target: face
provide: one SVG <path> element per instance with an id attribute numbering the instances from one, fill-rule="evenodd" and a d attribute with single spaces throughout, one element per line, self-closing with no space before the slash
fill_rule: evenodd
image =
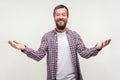
<path id="1" fill-rule="evenodd" d="M 67 10 L 64 8 L 59 8 L 61 9 L 56 9 L 55 12 L 54 18 L 56 25 L 57 29 L 62 30 L 64 30 L 66 26 L 68 18 L 67 14 Z"/>

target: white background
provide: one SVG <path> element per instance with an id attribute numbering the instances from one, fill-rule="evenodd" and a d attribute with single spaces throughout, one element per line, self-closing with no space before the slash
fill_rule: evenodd
<path id="1" fill-rule="evenodd" d="M 87 47 L 92 47 L 96 44 L 108 38 L 112 39 L 111 43 L 101 51 L 98 55 L 87 60 L 81 57 L 79 57 L 81 69 L 82 74 L 84 78 L 84 80 L 120 80 L 120 55 L 119 48 L 120 40 L 119 36 L 120 32 L 119 28 L 120 26 L 120 1 L 118 0 L 0 0 L 0 80 L 46 80 L 46 57 L 42 59 L 42 60 L 38 62 L 33 60 L 29 58 L 24 54 L 8 45 L 8 40 L 16 40 L 36 50 L 39 48 L 41 39 L 44 34 L 49 31 L 55 28 L 55 26 L 53 18 L 53 10 L 55 6 L 59 4 L 63 4 L 67 6 L 69 8 L 70 16 L 69 14 L 69 19 L 67 27 L 73 30 L 78 32 L 81 36 L 84 42 Z"/>

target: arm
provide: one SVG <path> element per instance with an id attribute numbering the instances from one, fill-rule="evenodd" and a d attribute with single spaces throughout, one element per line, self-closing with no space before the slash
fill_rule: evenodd
<path id="1" fill-rule="evenodd" d="M 91 57 L 97 55 L 100 50 L 104 47 L 110 43 L 111 39 L 108 39 L 98 44 L 92 48 L 86 48 L 86 47 L 83 42 L 80 36 L 78 36 L 80 35 L 76 33 L 76 37 L 77 47 L 77 51 L 82 57 L 86 58 L 86 59 Z"/>
<path id="2" fill-rule="evenodd" d="M 23 52 L 29 57 L 33 59 L 38 61 L 42 59 L 46 54 L 47 48 L 47 41 L 45 37 L 43 37 L 41 43 L 40 48 L 36 51 L 31 48 L 29 48 L 23 44 L 16 41 L 8 41 L 11 46 L 17 49 L 22 51 Z"/>

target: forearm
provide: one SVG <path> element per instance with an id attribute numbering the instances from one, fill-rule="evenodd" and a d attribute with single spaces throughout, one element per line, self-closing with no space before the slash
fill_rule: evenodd
<path id="1" fill-rule="evenodd" d="M 26 46 L 24 50 L 21 51 L 24 53 L 29 57 L 37 61 L 41 60 L 45 55 L 46 53 L 44 50 L 40 49 L 39 49 L 36 51 L 30 48 L 29 48 Z"/>
<path id="2" fill-rule="evenodd" d="M 83 57 L 86 58 L 86 59 L 92 57 L 92 56 L 96 56 L 100 50 L 97 50 L 96 47 L 92 47 L 94 48 L 83 48 L 85 49 L 78 53 Z"/>

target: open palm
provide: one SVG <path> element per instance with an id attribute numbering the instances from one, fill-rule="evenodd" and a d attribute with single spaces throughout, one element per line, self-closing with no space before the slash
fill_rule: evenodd
<path id="1" fill-rule="evenodd" d="M 106 46 L 110 43 L 111 39 L 108 39 L 96 45 L 97 50 L 98 49 L 101 49 Z"/>
<path id="2" fill-rule="evenodd" d="M 14 40 L 12 41 L 8 41 L 9 44 L 13 47 L 19 50 L 24 50 L 25 49 L 25 45 Z"/>

